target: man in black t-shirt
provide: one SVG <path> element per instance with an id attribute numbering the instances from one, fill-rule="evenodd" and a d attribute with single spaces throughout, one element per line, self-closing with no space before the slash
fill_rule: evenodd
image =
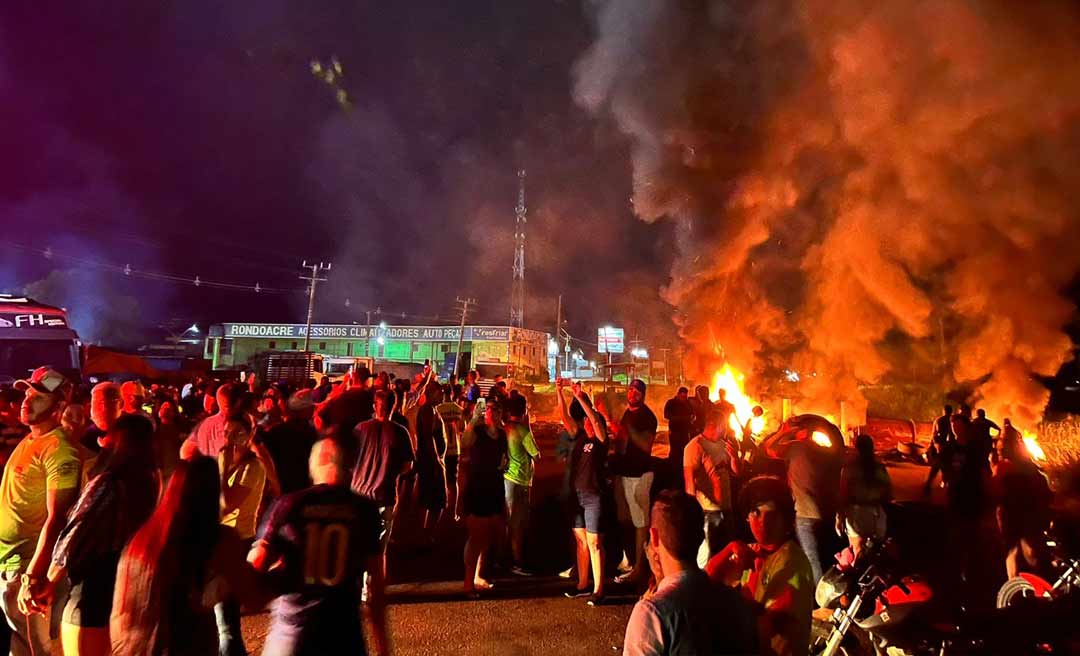
<path id="1" fill-rule="evenodd" d="M 281 487 L 281 491 L 286 494 L 304 489 L 311 485 L 308 469 L 306 462 L 313 446 L 318 439 L 318 434 L 310 422 L 314 412 L 314 404 L 311 390 L 300 390 L 292 395 L 287 402 L 287 419 L 265 432 L 260 438 L 272 457 Z"/>
<path id="2" fill-rule="evenodd" d="M 682 467 L 683 452 L 691 437 L 691 430 L 693 426 L 693 411 L 689 402 L 687 387 L 679 387 L 676 396 L 668 400 L 664 407 L 664 416 L 668 423 L 669 447 L 668 462 L 680 471 Z"/>
<path id="3" fill-rule="evenodd" d="M 333 440 L 322 440 L 311 450 L 310 474 L 315 486 L 286 495 L 276 501 L 249 558 L 256 569 L 265 572 L 280 563 L 272 574 L 282 592 L 273 605 L 272 623 L 263 652 L 264 656 L 298 656 L 340 653 L 345 646 L 354 653 L 367 654 L 360 614 L 361 599 L 360 590 L 366 572 L 368 576 L 366 608 L 376 654 L 389 654 L 385 617 L 384 585 L 378 536 L 380 523 L 377 506 L 348 489 L 339 447 Z"/>
<path id="4" fill-rule="evenodd" d="M 375 418 L 357 425 L 354 430 L 355 454 L 352 470 L 351 487 L 354 492 L 374 502 L 378 508 L 382 521 L 379 542 L 384 553 L 392 529 L 397 499 L 397 484 L 400 477 L 411 469 L 415 458 L 408 429 L 390 418 L 393 401 L 389 392 L 381 390 L 375 394 Z"/>
<path id="5" fill-rule="evenodd" d="M 627 395 L 628 405 L 620 421 L 616 443 L 620 453 L 612 468 L 615 473 L 621 476 L 620 484 L 615 488 L 621 522 L 632 524 L 635 559 L 632 572 L 616 578 L 617 582 L 643 583 L 648 574 L 648 567 L 644 557 L 644 544 L 648 538 L 650 498 L 654 474 L 651 454 L 657 431 L 658 423 L 656 416 L 645 403 L 646 384 L 639 378 L 630 383 Z"/>

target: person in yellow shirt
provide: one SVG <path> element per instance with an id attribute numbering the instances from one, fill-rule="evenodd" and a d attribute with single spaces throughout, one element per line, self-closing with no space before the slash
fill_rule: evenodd
<path id="1" fill-rule="evenodd" d="M 756 541 L 750 545 L 736 540 L 708 561 L 706 572 L 714 582 L 733 586 L 754 603 L 757 616 L 759 650 L 762 656 L 804 656 L 808 653 L 815 585 L 809 560 L 795 538 L 795 506 L 791 493 L 784 480 L 771 476 L 759 476 L 749 480 L 740 495 L 740 505 L 746 512 L 751 531 Z"/>
<path id="2" fill-rule="evenodd" d="M 225 445 L 218 454 L 218 464 L 221 475 L 222 505 L 221 524 L 235 529 L 238 536 L 249 548 L 256 534 L 259 507 L 267 479 L 267 469 L 253 448 L 252 441 L 256 427 L 246 414 L 228 420 L 225 426 Z M 241 631 L 240 603 L 234 599 L 230 598 L 215 605 L 215 613 L 219 635 L 220 655 L 246 654 Z"/>
<path id="3" fill-rule="evenodd" d="M 81 464 L 78 450 L 69 441 L 60 424 L 68 383 L 63 375 L 44 366 L 34 371 L 30 379 L 17 381 L 15 387 L 25 393 L 20 412 L 20 421 L 30 428 L 30 434 L 19 443 L 5 467 L 0 485 L 0 589 L 4 614 L 10 626 L 16 627 L 11 636 L 11 653 L 15 656 L 46 655 L 56 653 L 49 636 L 50 609 L 37 609 L 31 600 L 42 591 L 55 544 L 66 521 L 67 512 L 78 497 Z"/>

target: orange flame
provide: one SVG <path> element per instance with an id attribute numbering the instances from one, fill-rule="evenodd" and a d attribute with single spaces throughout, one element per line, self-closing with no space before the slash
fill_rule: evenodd
<path id="1" fill-rule="evenodd" d="M 1025 447 L 1033 460 L 1043 462 L 1047 460 L 1045 453 L 1039 444 L 1036 435 L 1027 431 L 1023 431 L 1022 434 Z"/>
<path id="2" fill-rule="evenodd" d="M 746 395 L 744 386 L 746 376 L 726 362 L 723 367 L 715 372 L 710 390 L 710 398 L 714 401 L 719 400 L 719 390 L 725 390 L 725 400 L 734 406 L 735 411 L 730 420 L 730 426 L 737 435 L 741 435 L 746 421 L 751 421 L 751 430 L 754 435 L 760 435 L 766 427 L 766 421 L 764 416 L 754 416 L 753 409 L 759 404 Z"/>

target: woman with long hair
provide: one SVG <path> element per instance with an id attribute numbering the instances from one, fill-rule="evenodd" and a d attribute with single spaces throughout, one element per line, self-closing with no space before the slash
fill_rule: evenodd
<path id="1" fill-rule="evenodd" d="M 55 546 L 45 588 L 33 605 L 47 609 L 61 580 L 66 577 L 70 584 L 70 593 L 63 607 L 61 637 L 63 652 L 72 656 L 110 654 L 109 621 L 117 564 L 125 544 L 151 514 L 158 497 L 160 484 L 153 451 L 153 425 L 145 416 L 125 415 L 116 422 L 111 453 L 101 472 L 85 486 Z"/>
<path id="2" fill-rule="evenodd" d="M 212 458 L 198 456 L 191 460 L 180 462 L 171 479 L 160 504 L 148 521 L 136 533 L 122 553 L 118 567 L 110 626 L 113 654 L 120 656 L 176 656 L 213 654 L 217 651 L 218 635 L 213 608 L 229 590 L 243 600 L 255 596 L 256 587 L 255 572 L 247 562 L 243 544 L 233 528 L 220 525 L 220 477 L 218 465 Z"/>
<path id="3" fill-rule="evenodd" d="M 855 439 L 856 457 L 841 471 L 840 486 L 840 509 L 836 521 L 836 532 L 842 536 L 846 534 L 853 553 L 858 556 L 866 538 L 883 538 L 886 532 L 886 517 L 884 507 L 892 498 L 891 479 L 885 467 L 876 458 L 872 436 L 861 434 Z"/>

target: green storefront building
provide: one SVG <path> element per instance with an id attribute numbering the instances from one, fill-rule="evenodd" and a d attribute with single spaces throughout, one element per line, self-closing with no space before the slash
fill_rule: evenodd
<path id="1" fill-rule="evenodd" d="M 345 324 L 313 324 L 311 328 L 310 351 L 329 357 L 369 357 L 376 361 L 401 362 L 422 362 L 429 359 L 440 370 L 452 365 L 460 330 L 459 326 L 401 326 L 380 324 L 373 326 Z M 226 323 L 211 326 L 206 340 L 205 357 L 213 362 L 213 369 L 232 369 L 251 365 L 258 354 L 265 352 L 303 352 L 306 330 L 306 324 Z M 507 326 L 465 326 L 461 339 L 463 356 L 469 363 L 496 362 L 512 364 L 519 378 L 540 379 L 546 377 L 548 335 L 543 332 Z"/>

